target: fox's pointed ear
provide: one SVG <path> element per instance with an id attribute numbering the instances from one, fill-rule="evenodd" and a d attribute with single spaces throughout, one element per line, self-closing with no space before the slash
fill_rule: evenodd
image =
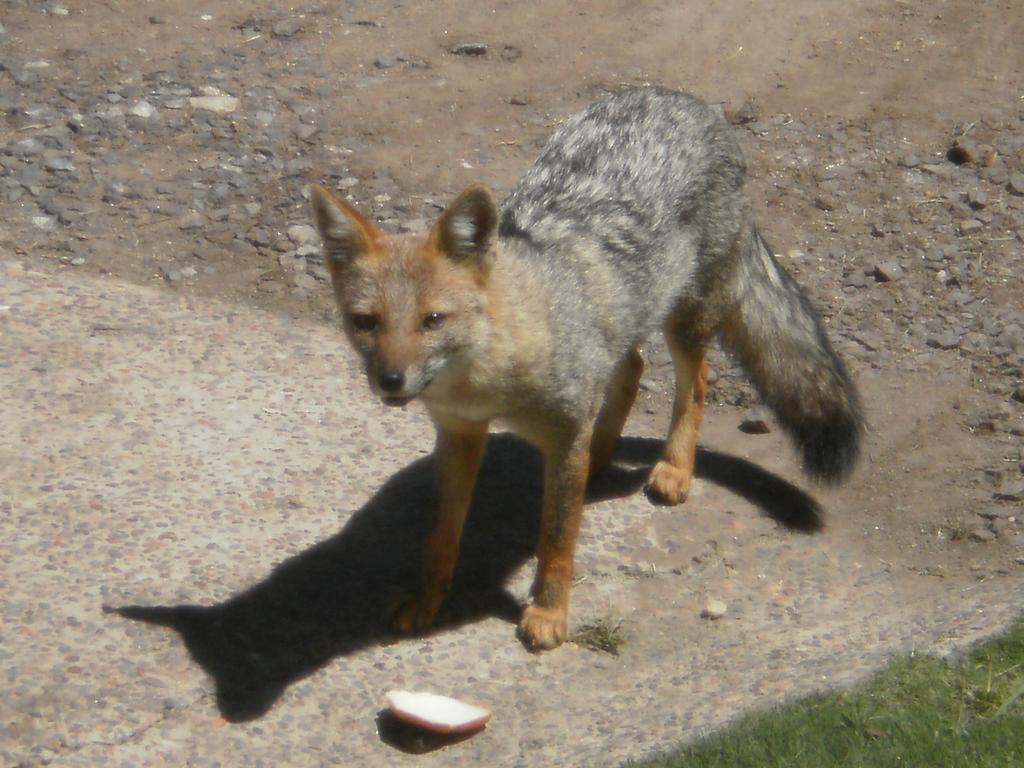
<path id="1" fill-rule="evenodd" d="M 365 254 L 376 240 L 378 235 L 376 227 L 352 207 L 323 186 L 314 185 L 311 189 L 311 201 L 316 223 L 322 239 L 325 256 L 334 264 L 343 264 Z"/>
<path id="2" fill-rule="evenodd" d="M 492 194 L 485 186 L 471 186 L 461 193 L 444 212 L 434 227 L 433 234 L 437 247 L 451 258 L 458 261 L 465 260 L 483 264 L 489 260 L 495 242 L 498 219 L 498 210 Z"/>

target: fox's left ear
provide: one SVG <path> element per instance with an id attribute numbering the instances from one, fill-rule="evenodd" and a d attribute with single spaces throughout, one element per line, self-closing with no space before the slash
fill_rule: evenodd
<path id="1" fill-rule="evenodd" d="M 495 242 L 498 218 L 498 211 L 492 193 L 484 186 L 472 186 L 463 191 L 444 212 L 434 227 L 432 235 L 439 249 L 454 260 L 475 262 L 482 265 L 488 261 Z"/>

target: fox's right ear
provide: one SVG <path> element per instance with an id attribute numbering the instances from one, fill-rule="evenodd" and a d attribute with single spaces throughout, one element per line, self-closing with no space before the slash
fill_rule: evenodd
<path id="1" fill-rule="evenodd" d="M 311 189 L 311 201 L 317 227 L 321 236 L 326 257 L 335 264 L 345 264 L 367 253 L 377 238 L 377 231 L 374 225 L 348 204 L 326 188 L 319 185 L 313 185 Z"/>

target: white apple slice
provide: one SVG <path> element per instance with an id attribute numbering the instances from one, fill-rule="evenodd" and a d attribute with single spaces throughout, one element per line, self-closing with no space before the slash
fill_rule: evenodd
<path id="1" fill-rule="evenodd" d="M 481 728 L 488 722 L 492 715 L 490 710 L 452 698 L 432 693 L 395 690 L 386 693 L 386 699 L 389 709 L 400 719 L 437 733 L 465 733 Z"/>

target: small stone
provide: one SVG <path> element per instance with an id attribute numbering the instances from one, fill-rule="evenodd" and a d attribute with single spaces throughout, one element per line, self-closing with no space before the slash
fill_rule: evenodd
<path id="1" fill-rule="evenodd" d="M 915 153 L 910 153 L 900 158 L 899 165 L 905 168 L 917 168 L 920 164 L 920 159 Z"/>
<path id="2" fill-rule="evenodd" d="M 179 283 L 182 279 L 182 274 L 180 270 L 174 267 L 170 267 L 165 265 L 159 265 L 158 270 L 164 280 L 170 283 Z"/>
<path id="3" fill-rule="evenodd" d="M 771 432 L 771 428 L 768 419 L 767 414 L 761 409 L 753 409 L 742 419 L 739 426 L 739 430 L 747 434 L 766 434 Z"/>
<path id="4" fill-rule="evenodd" d="M 717 599 L 709 598 L 701 612 L 701 617 L 711 620 L 718 620 L 724 617 L 727 613 L 728 608 L 726 603 Z"/>
<path id="5" fill-rule="evenodd" d="M 1010 175 L 1008 182 L 1009 189 L 1014 195 L 1024 196 L 1024 173 L 1017 172 Z"/>
<path id="6" fill-rule="evenodd" d="M 1013 513 L 1009 507 L 1004 507 L 994 506 L 982 510 L 977 513 L 979 517 L 991 520 L 1003 518 L 1004 519 L 1013 516 Z"/>
<path id="7" fill-rule="evenodd" d="M 1020 501 L 1024 500 L 1024 480 L 1008 481 L 1003 483 L 998 490 L 993 493 L 993 497 L 998 500 L 1013 501 Z"/>
<path id="8" fill-rule="evenodd" d="M 960 343 L 959 335 L 951 331 L 947 331 L 939 334 L 929 336 L 926 340 L 926 344 L 928 347 L 946 350 L 950 350 L 959 347 Z"/>
<path id="9" fill-rule="evenodd" d="M 449 49 L 451 54 L 463 56 L 482 56 L 486 55 L 488 48 L 487 44 L 478 42 L 464 42 L 455 45 Z"/>
<path id="10" fill-rule="evenodd" d="M 894 261 L 888 261 L 875 266 L 872 273 L 877 282 L 890 282 L 898 280 L 903 277 L 904 271 L 898 262 Z"/>
<path id="11" fill-rule="evenodd" d="M 962 235 L 966 235 L 971 234 L 980 230 L 984 227 L 983 223 L 977 219 L 966 219 L 968 220 L 961 221 L 959 225 L 959 233 Z"/>
<path id="12" fill-rule="evenodd" d="M 318 281 L 313 276 L 304 272 L 298 273 L 298 272 L 292 276 L 293 286 L 301 290 L 311 291 L 316 289 L 318 285 Z"/>
<path id="13" fill-rule="evenodd" d="M 863 270 L 858 269 L 850 273 L 846 278 L 845 285 L 855 288 L 865 288 L 868 284 L 868 277 Z"/>
<path id="14" fill-rule="evenodd" d="M 511 105 L 520 106 L 527 106 L 529 103 L 529 98 L 523 95 L 514 95 L 510 97 L 509 102 Z"/>
<path id="15" fill-rule="evenodd" d="M 272 33 L 274 37 L 283 38 L 289 38 L 300 32 L 303 28 L 302 20 L 298 18 L 293 17 L 280 21 L 272 26 Z"/>
<path id="16" fill-rule="evenodd" d="M 1013 393 L 1012 392 L 1011 398 L 1017 402 L 1024 403 L 1024 384 L 1022 384 L 1017 386 Z"/>
<path id="17" fill-rule="evenodd" d="M 207 218 L 201 213 L 193 211 L 188 213 L 180 219 L 178 224 L 179 229 L 186 230 L 202 228 L 207 224 Z"/>
<path id="18" fill-rule="evenodd" d="M 129 112 L 129 114 L 145 119 L 147 119 L 155 113 L 155 108 L 148 102 L 144 100 L 141 100 L 133 106 Z"/>
<path id="19" fill-rule="evenodd" d="M 211 111 L 220 114 L 226 114 L 234 111 L 238 108 L 239 102 L 239 98 L 227 95 L 208 96 L 190 97 L 189 102 L 193 108 L 203 110 Z"/>
<path id="20" fill-rule="evenodd" d="M 972 209 L 977 210 L 983 209 L 988 205 L 989 199 L 988 195 L 984 191 L 978 190 L 972 190 L 967 193 L 967 200 L 968 204 Z"/>
<path id="21" fill-rule="evenodd" d="M 319 242 L 319 233 L 313 226 L 306 224 L 291 225 L 287 229 L 287 233 L 289 240 L 297 246 Z"/>
<path id="22" fill-rule="evenodd" d="M 318 126 L 302 124 L 296 128 L 295 134 L 298 139 L 305 142 L 312 142 L 319 133 L 320 130 Z"/>
<path id="23" fill-rule="evenodd" d="M 75 167 L 69 158 L 64 156 L 59 156 L 48 159 L 45 163 L 46 170 L 68 172 L 74 171 Z"/>
<path id="24" fill-rule="evenodd" d="M 991 542 L 997 538 L 996 534 L 991 530 L 987 528 L 977 528 L 970 531 L 970 536 L 974 541 L 983 542 Z"/>
<path id="25" fill-rule="evenodd" d="M 166 23 L 166 21 L 163 17 L 152 15 L 148 19 L 149 23 L 153 25 L 162 25 Z"/>
<path id="26" fill-rule="evenodd" d="M 828 212 L 835 210 L 835 202 L 832 198 L 822 195 L 818 195 L 815 199 L 814 204 L 817 209 Z"/>

